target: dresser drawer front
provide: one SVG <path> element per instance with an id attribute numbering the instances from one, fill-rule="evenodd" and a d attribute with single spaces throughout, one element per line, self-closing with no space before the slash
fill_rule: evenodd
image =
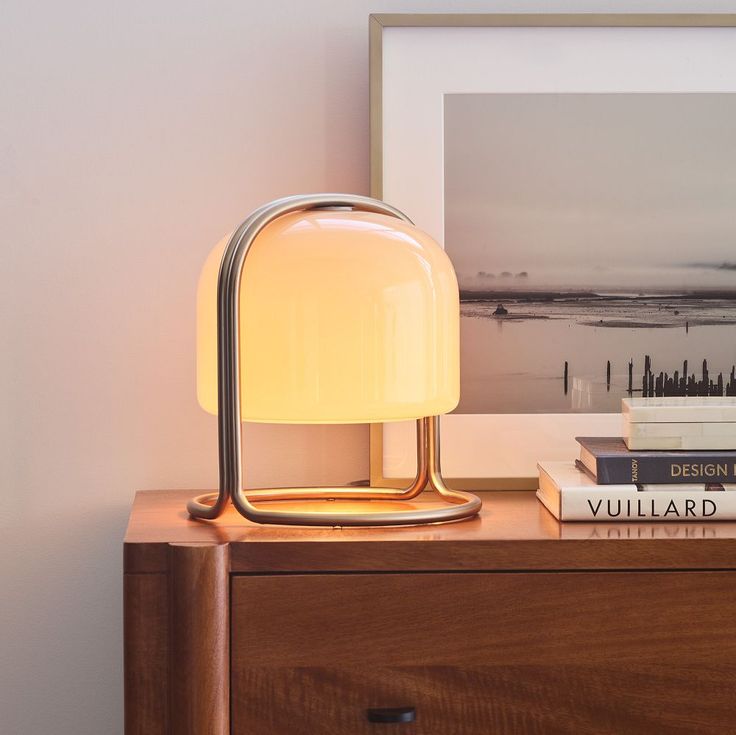
<path id="1" fill-rule="evenodd" d="M 239 735 L 407 733 L 432 735 L 518 733 L 650 733 L 729 732 L 736 717 L 736 579 L 731 572 L 469 573 L 237 576 L 232 580 L 232 690 L 233 732 Z M 416 708 L 415 723 L 389 724 L 368 723 L 367 708 L 408 706 Z"/>

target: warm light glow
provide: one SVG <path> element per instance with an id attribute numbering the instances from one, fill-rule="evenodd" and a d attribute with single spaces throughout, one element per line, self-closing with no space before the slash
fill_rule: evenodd
<path id="1" fill-rule="evenodd" d="M 286 215 L 268 225 L 256 240 L 244 265 L 240 305 L 241 377 L 242 419 L 250 421 L 307 423 L 351 423 L 409 419 L 451 411 L 459 401 L 459 304 L 457 280 L 448 256 L 433 239 L 416 228 L 388 215 L 347 211 L 321 210 Z M 197 315 L 197 385 L 199 402 L 206 411 L 217 413 L 216 295 L 219 264 L 227 239 L 223 239 L 209 255 L 199 281 Z"/>

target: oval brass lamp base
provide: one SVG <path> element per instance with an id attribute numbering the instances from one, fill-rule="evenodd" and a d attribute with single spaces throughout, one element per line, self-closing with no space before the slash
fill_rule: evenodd
<path id="1" fill-rule="evenodd" d="M 230 500 L 241 515 L 255 523 L 309 526 L 388 526 L 425 524 L 455 521 L 475 516 L 479 511 L 483 502 L 475 495 L 447 487 L 441 477 L 439 456 L 439 416 L 422 418 L 417 421 L 417 473 L 413 483 L 405 489 L 363 487 L 275 488 L 236 492 L 232 497 L 223 496 L 222 492 L 202 495 L 188 502 L 187 510 L 193 518 L 213 520 L 223 514 Z M 426 490 L 434 490 L 437 502 L 417 503 L 411 501 Z"/>
<path id="2" fill-rule="evenodd" d="M 467 500 L 456 503 L 415 503 L 398 500 L 370 500 L 374 488 L 364 488 L 360 499 L 352 500 L 337 499 L 335 491 L 342 488 L 319 488 L 323 494 L 318 498 L 304 499 L 303 494 L 312 492 L 312 488 L 285 488 L 267 490 L 269 497 L 258 496 L 259 491 L 248 493 L 248 500 L 253 506 L 255 513 L 249 512 L 247 517 L 256 523 L 310 526 L 394 526 L 442 523 L 460 520 L 476 515 L 481 506 L 479 497 L 465 493 L 457 493 L 467 496 Z M 196 497 L 188 506 L 189 513 L 196 517 L 196 504 L 212 504 L 216 501 L 217 493 Z M 273 501 L 273 507 L 261 506 L 262 501 Z"/>

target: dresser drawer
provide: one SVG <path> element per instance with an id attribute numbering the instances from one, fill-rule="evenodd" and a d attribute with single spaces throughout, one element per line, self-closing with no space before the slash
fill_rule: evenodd
<path id="1" fill-rule="evenodd" d="M 237 735 L 320 735 L 401 732 L 426 735 L 494 735 L 498 733 L 704 733 L 733 732 L 736 666 L 736 577 L 727 572 L 614 572 L 362 574 L 234 576 L 231 589 L 232 661 L 232 731 Z M 368 721 L 367 709 L 408 706 L 415 709 L 415 722 L 377 725 Z"/>

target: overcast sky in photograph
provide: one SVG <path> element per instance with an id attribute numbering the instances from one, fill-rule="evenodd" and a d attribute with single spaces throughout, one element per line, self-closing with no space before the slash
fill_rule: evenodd
<path id="1" fill-rule="evenodd" d="M 445 243 L 463 285 L 478 272 L 527 271 L 537 279 L 549 270 L 605 271 L 608 267 L 646 270 L 656 286 L 657 270 L 693 264 L 736 263 L 736 94 L 453 94 L 445 96 Z M 736 280 L 736 274 L 720 272 L 723 277 Z"/>

